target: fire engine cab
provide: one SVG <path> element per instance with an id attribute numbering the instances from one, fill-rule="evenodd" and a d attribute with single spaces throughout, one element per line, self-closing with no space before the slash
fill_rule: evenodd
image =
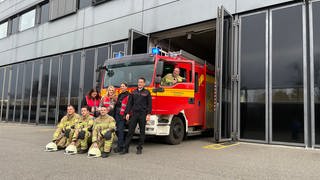
<path id="1" fill-rule="evenodd" d="M 142 54 L 127 56 L 106 60 L 103 67 L 99 67 L 99 78 L 98 83 L 101 89 L 101 95 L 104 95 L 108 86 L 111 85 L 115 87 L 118 94 L 121 82 L 127 82 L 129 91 L 137 87 L 137 82 L 139 77 L 144 77 L 146 80 L 146 88 L 151 92 L 152 98 L 152 114 L 150 120 L 146 125 L 146 135 L 165 136 L 166 142 L 170 144 L 178 144 L 187 136 L 198 135 L 207 130 L 212 131 L 214 123 L 214 88 L 215 84 L 214 71 L 214 67 L 208 64 L 203 60 L 192 55 L 182 50 L 178 52 L 169 53 L 161 51 L 154 54 Z M 185 80 L 174 84 L 162 84 L 163 77 L 169 73 L 173 73 L 174 68 L 180 68 L 180 76 Z M 138 134 L 139 127 L 137 125 L 136 132 Z"/>

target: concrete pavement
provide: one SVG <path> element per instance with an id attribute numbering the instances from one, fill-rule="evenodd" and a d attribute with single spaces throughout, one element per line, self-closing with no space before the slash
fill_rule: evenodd
<path id="1" fill-rule="evenodd" d="M 297 148 L 245 143 L 217 150 L 202 148 L 212 143 L 210 138 L 198 137 L 190 138 L 179 145 L 167 145 L 156 140 L 147 141 L 142 155 L 135 155 L 135 145 L 131 146 L 130 153 L 122 156 L 117 154 L 113 154 L 108 158 L 104 159 L 100 158 L 93 159 L 89 159 L 84 155 L 80 155 L 68 156 L 63 154 L 63 151 L 53 152 L 44 152 L 44 147 L 51 139 L 54 127 L 26 125 L 5 123 L 0 123 L 0 180 L 29 179 L 105 179 L 136 179 L 140 180 L 145 179 L 206 179 L 210 180 L 217 179 L 319 179 L 320 175 L 320 150 L 307 150 L 303 148 Z"/>

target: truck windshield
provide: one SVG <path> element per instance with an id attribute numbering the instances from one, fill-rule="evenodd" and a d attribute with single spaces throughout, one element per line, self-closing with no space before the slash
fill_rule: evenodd
<path id="1" fill-rule="evenodd" d="M 152 80 L 154 69 L 154 62 L 142 62 L 136 63 L 138 62 L 133 62 L 131 63 L 124 63 L 112 64 L 107 66 L 107 71 L 105 74 L 104 84 L 104 88 L 109 87 L 107 86 L 111 85 L 115 87 L 120 87 L 121 82 L 126 82 L 130 88 L 131 87 L 137 86 L 138 79 L 143 76 L 146 80 L 146 86 L 149 86 Z"/>

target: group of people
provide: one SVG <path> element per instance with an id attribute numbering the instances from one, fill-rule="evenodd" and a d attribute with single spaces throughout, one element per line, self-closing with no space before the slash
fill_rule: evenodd
<path id="1" fill-rule="evenodd" d="M 145 138 L 145 129 L 146 121 L 150 120 L 152 108 L 152 100 L 150 92 L 144 88 L 146 79 L 142 77 L 138 79 L 138 87 L 131 92 L 129 92 L 127 83 L 123 82 L 120 86 L 120 93 L 117 95 L 113 86 L 108 87 L 106 95 L 101 98 L 98 91 L 93 89 L 84 97 L 81 106 L 81 116 L 76 113 L 74 106 L 70 105 L 67 108 L 67 114 L 61 120 L 57 127 L 56 131 L 54 132 L 52 141 L 46 147 L 46 151 L 56 151 L 60 149 L 65 149 L 66 154 L 78 154 L 88 153 L 89 157 L 101 157 L 105 158 L 109 156 L 112 149 L 112 145 L 117 137 L 117 147 L 113 149 L 115 153 L 125 154 L 129 152 L 129 146 L 137 125 L 139 123 L 140 137 L 136 153 L 141 155 Z M 126 136 L 124 132 L 126 124 L 128 124 L 128 132 Z"/>

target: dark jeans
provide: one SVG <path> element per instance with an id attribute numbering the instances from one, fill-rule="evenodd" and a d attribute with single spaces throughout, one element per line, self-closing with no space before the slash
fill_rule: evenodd
<path id="1" fill-rule="evenodd" d="M 134 112 L 132 117 L 130 119 L 129 124 L 129 128 L 128 133 L 126 137 L 125 144 L 125 148 L 128 149 L 132 138 L 134 134 L 135 130 L 136 127 L 139 122 L 140 136 L 138 146 L 137 148 L 143 149 L 142 148 L 143 143 L 144 145 L 145 137 L 145 133 L 146 117 L 146 113 L 144 112 Z"/>
<path id="2" fill-rule="evenodd" d="M 117 113 L 116 112 L 115 117 L 117 130 L 118 144 L 118 148 L 120 149 L 124 148 L 125 144 L 124 143 L 124 132 L 126 120 L 122 118 L 122 116 Z"/>

